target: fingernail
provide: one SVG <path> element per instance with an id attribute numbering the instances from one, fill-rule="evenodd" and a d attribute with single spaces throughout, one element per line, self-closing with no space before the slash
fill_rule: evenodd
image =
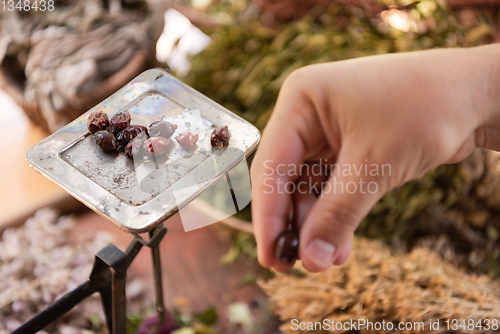
<path id="1" fill-rule="evenodd" d="M 322 269 L 325 269 L 332 265 L 335 251 L 335 247 L 323 240 L 319 239 L 315 239 L 308 245 L 307 252 L 309 256 L 316 265 Z"/>

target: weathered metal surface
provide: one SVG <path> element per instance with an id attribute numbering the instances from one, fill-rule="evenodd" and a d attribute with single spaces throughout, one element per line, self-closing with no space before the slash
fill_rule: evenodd
<path id="1" fill-rule="evenodd" d="M 143 73 L 113 95 L 65 127 L 34 146 L 27 153 L 27 159 L 33 168 L 57 184 L 98 213 L 109 219 L 127 232 L 137 233 L 150 231 L 170 217 L 219 179 L 239 162 L 255 150 L 260 139 L 260 132 L 252 125 L 160 69 L 153 69 Z M 148 125 L 154 121 L 162 119 L 179 124 L 178 130 L 171 139 L 173 147 L 166 158 L 142 162 L 133 161 L 121 153 L 106 154 L 97 148 L 87 130 L 86 124 L 89 113 L 100 109 L 110 115 L 120 111 L 128 111 L 132 117 L 132 124 Z M 210 134 L 215 126 L 228 125 L 231 137 L 228 148 L 221 154 L 213 154 L 210 144 Z M 188 130 L 201 136 L 193 153 L 184 151 L 173 138 L 179 133 Z M 199 114 L 185 110 L 199 110 Z"/>

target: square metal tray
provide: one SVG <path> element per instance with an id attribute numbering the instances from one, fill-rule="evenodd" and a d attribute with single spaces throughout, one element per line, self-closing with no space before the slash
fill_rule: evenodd
<path id="1" fill-rule="evenodd" d="M 122 229 L 131 233 L 140 233 L 150 231 L 197 197 L 255 150 L 260 139 L 260 132 L 254 126 L 180 81 L 161 69 L 153 69 L 144 72 L 111 96 L 60 130 L 30 148 L 25 156 L 31 167 L 63 188 L 94 211 L 109 219 Z M 157 120 L 164 119 L 180 125 L 170 140 L 174 145 L 167 158 L 146 162 L 133 161 L 121 153 L 104 153 L 97 147 L 87 129 L 88 114 L 97 110 L 105 111 L 109 117 L 120 111 L 129 111 L 133 124 L 148 125 Z M 213 127 L 227 125 L 229 129 L 230 139 L 228 148 L 222 152 L 214 153 L 211 148 L 210 137 Z M 194 134 L 199 132 L 200 138 L 194 151 L 184 151 L 173 138 L 179 133 L 188 129 Z"/>

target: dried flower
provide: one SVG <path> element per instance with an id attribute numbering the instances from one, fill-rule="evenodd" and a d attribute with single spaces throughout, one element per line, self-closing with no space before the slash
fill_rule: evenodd
<path id="1" fill-rule="evenodd" d="M 112 241 L 111 235 L 103 232 L 79 236 L 75 243 L 71 240 L 70 235 L 75 226 L 75 221 L 69 217 L 62 217 L 58 219 L 55 211 L 47 209 L 40 210 L 22 226 L 5 230 L 0 240 L 0 334 L 8 333 L 13 330 L 60 297 L 66 292 L 75 288 L 87 280 L 91 270 L 95 253 Z M 51 331 L 58 328 L 60 333 L 81 333 L 82 329 L 89 328 L 89 318 L 97 313 L 102 325 L 105 321 L 99 295 L 95 294 L 52 324 Z M 142 296 L 140 282 L 136 280 L 132 287 L 135 298 Z"/>

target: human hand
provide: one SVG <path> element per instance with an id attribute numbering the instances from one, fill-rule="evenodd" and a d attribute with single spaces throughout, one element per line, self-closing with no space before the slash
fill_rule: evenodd
<path id="1" fill-rule="evenodd" d="M 274 112 L 265 130 L 251 169 L 253 194 L 252 213 L 258 249 L 259 263 L 283 272 L 291 268 L 291 264 L 281 263 L 274 254 L 275 241 L 285 229 L 292 211 L 295 225 L 300 228 L 299 255 L 306 269 L 313 272 L 320 271 L 334 264 L 343 264 L 350 255 L 354 231 L 376 202 L 388 191 L 420 176 L 427 171 L 442 164 L 458 162 L 468 156 L 476 146 L 500 150 L 500 93 L 500 50 L 497 45 L 467 49 L 447 49 L 377 56 L 308 66 L 293 72 L 287 79 L 280 92 Z M 332 175 L 300 175 L 300 165 L 319 161 L 329 166 L 335 164 Z M 284 185 L 294 188 L 302 182 L 309 184 L 324 182 L 323 192 L 318 196 L 314 192 L 292 191 Z M 378 173 L 372 171 L 377 165 Z"/>

